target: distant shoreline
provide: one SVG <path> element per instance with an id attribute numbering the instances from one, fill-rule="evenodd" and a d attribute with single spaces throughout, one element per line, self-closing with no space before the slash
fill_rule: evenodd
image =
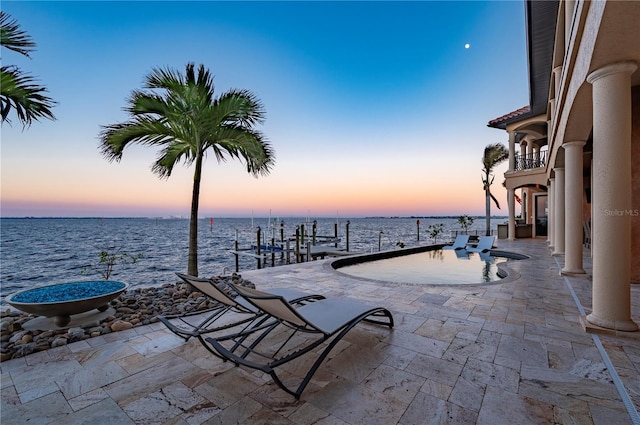
<path id="1" fill-rule="evenodd" d="M 37 220 L 56 219 L 63 220 L 67 219 L 72 220 L 84 219 L 89 220 L 114 220 L 123 219 L 132 220 L 136 219 L 141 220 L 189 220 L 189 217 L 129 217 L 125 216 L 119 217 L 101 217 L 97 216 L 85 217 L 67 217 L 45 216 L 9 216 L 5 217 L 0 217 L 0 219 L 30 219 Z M 442 215 L 440 216 L 383 216 L 339 217 L 340 220 L 357 219 L 457 219 L 461 215 Z M 269 219 L 269 217 L 213 217 L 207 216 L 205 217 L 199 217 L 199 220 L 206 220 L 211 218 L 216 219 L 245 219 L 262 220 Z M 279 216 L 270 218 L 285 219 L 300 219 L 304 217 L 293 216 Z M 334 219 L 337 217 L 325 216 L 317 216 L 312 219 Z M 468 217 L 475 219 L 485 219 L 485 215 L 472 215 Z M 508 216 L 498 216 L 492 215 L 489 219 L 508 219 Z"/>

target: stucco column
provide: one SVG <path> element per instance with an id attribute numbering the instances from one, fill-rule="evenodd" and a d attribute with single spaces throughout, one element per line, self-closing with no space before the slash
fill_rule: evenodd
<path id="1" fill-rule="evenodd" d="M 565 8 L 565 48 L 570 45 L 570 41 L 572 26 L 573 16 L 576 2 L 573 0 L 567 0 L 564 2 Z"/>
<path id="2" fill-rule="evenodd" d="M 608 65 L 593 72 L 587 77 L 587 81 L 593 85 L 593 177 L 592 200 L 593 310 L 587 317 L 588 322 L 601 327 L 625 331 L 634 331 L 639 328 L 631 319 L 630 295 L 631 237 L 631 86 L 630 75 L 638 68 L 635 62 L 628 61 Z"/>
<path id="3" fill-rule="evenodd" d="M 564 255 L 565 251 L 565 172 L 564 168 L 560 167 L 558 168 L 554 168 L 555 174 L 555 192 L 554 196 L 555 200 L 554 213 L 554 250 L 552 255 L 556 256 L 559 255 Z"/>
<path id="4" fill-rule="evenodd" d="M 548 218 L 547 216 L 548 224 L 548 229 L 547 227 L 549 247 L 553 250 L 555 245 L 555 231 L 554 226 L 555 222 L 554 218 L 555 202 L 555 178 L 549 178 L 548 195 Z"/>
<path id="5" fill-rule="evenodd" d="M 515 233 L 516 229 L 515 222 L 515 189 L 508 189 L 507 193 L 508 211 L 508 240 L 512 241 L 515 240 Z"/>
<path id="6" fill-rule="evenodd" d="M 560 93 L 561 84 L 562 66 L 558 66 L 553 69 L 554 86 L 555 90 L 553 98 L 554 100 L 557 99 Z"/>
<path id="7" fill-rule="evenodd" d="M 509 137 L 509 154 L 508 161 L 509 166 L 508 171 L 514 171 L 515 169 L 515 142 L 516 134 L 513 130 L 508 133 Z"/>
<path id="8" fill-rule="evenodd" d="M 584 274 L 583 265 L 583 192 L 584 188 L 583 179 L 583 151 L 584 141 L 574 141 L 562 144 L 565 151 L 565 262 L 562 274 Z"/>

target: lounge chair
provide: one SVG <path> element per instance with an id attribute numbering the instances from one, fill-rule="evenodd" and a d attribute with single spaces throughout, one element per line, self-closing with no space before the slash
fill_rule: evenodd
<path id="1" fill-rule="evenodd" d="M 469 235 L 457 235 L 452 245 L 447 245 L 443 247 L 443 249 L 450 250 L 454 250 L 465 249 L 467 244 L 469 240 Z"/>
<path id="2" fill-rule="evenodd" d="M 480 251 L 478 253 L 481 260 L 487 263 L 495 263 L 495 257 L 492 256 L 490 252 L 491 251 Z"/>
<path id="3" fill-rule="evenodd" d="M 247 323 L 247 327 L 261 319 L 265 314 L 242 297 L 232 297 L 210 280 L 179 273 L 176 273 L 179 278 L 213 300 L 218 301 L 218 307 L 204 312 L 196 311 L 174 316 L 158 316 L 159 320 L 170 330 L 186 340 L 199 335 L 231 328 Z M 317 300 L 324 299 L 323 295 L 312 294 L 288 288 L 274 288 L 268 293 L 280 296 L 296 305 Z M 229 311 L 233 311 L 241 314 L 241 319 L 223 322 L 219 319 Z M 203 319 L 203 313 L 207 315 Z"/>
<path id="4" fill-rule="evenodd" d="M 466 249 L 458 249 L 454 251 L 456 255 L 457 258 L 463 260 L 470 260 L 469 253 Z"/>
<path id="5" fill-rule="evenodd" d="M 495 236 L 480 236 L 479 241 L 475 246 L 467 247 L 467 251 L 474 252 L 483 252 L 492 249 L 495 240 Z"/>
<path id="6" fill-rule="evenodd" d="M 298 399 L 313 375 L 335 345 L 355 326 L 362 321 L 393 327 L 393 318 L 390 312 L 385 308 L 366 305 L 356 300 L 344 298 L 324 299 L 295 308 L 281 296 L 268 294 L 248 288 L 231 285 L 237 292 L 256 307 L 264 311 L 279 322 L 260 332 L 236 333 L 230 336 L 212 337 L 198 337 L 207 349 L 224 360 L 228 360 L 240 365 L 267 373 L 280 388 Z M 276 372 L 277 368 L 314 350 L 327 341 L 331 341 L 322 350 L 298 386 L 294 390 L 283 383 Z M 298 362 L 298 366 L 308 362 Z"/>

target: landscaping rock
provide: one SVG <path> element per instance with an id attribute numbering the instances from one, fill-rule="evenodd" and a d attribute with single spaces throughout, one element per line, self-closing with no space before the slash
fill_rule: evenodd
<path id="1" fill-rule="evenodd" d="M 130 288 L 109 304 L 117 313 L 102 320 L 99 326 L 92 325 L 85 328 L 72 328 L 55 331 L 31 331 L 22 329 L 22 324 L 35 317 L 12 309 L 6 309 L 0 312 L 0 362 L 47 349 L 61 346 L 77 341 L 152 323 L 158 322 L 157 316 L 162 315 L 168 316 L 212 309 L 218 304 L 202 294 L 183 282 L 175 284 L 165 284 L 159 287 Z M 244 280 L 238 273 L 230 276 L 212 277 L 213 281 L 229 294 L 233 296 L 233 291 L 226 285 L 230 282 L 242 286 L 255 287 L 251 282 Z"/>
<path id="2" fill-rule="evenodd" d="M 134 326 L 130 323 L 122 320 L 117 320 L 117 321 L 113 323 L 110 327 L 112 331 L 116 332 L 125 330 L 130 329 Z"/>
<path id="3" fill-rule="evenodd" d="M 65 345 L 67 344 L 67 339 L 62 337 L 56 337 L 51 343 L 51 348 L 53 348 Z M 20 356 L 15 356 L 18 357 Z"/>
<path id="4" fill-rule="evenodd" d="M 85 329 L 81 328 L 70 328 L 68 331 L 68 336 L 69 342 L 73 342 L 81 340 L 85 335 Z"/>

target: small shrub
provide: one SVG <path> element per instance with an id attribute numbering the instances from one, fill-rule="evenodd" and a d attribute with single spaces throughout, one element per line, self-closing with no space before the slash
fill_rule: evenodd
<path id="1" fill-rule="evenodd" d="M 437 243 L 438 238 L 441 237 L 444 232 L 444 224 L 442 223 L 435 223 L 437 224 L 432 224 L 427 227 L 427 231 L 429 235 L 434 241 L 434 243 Z"/>

